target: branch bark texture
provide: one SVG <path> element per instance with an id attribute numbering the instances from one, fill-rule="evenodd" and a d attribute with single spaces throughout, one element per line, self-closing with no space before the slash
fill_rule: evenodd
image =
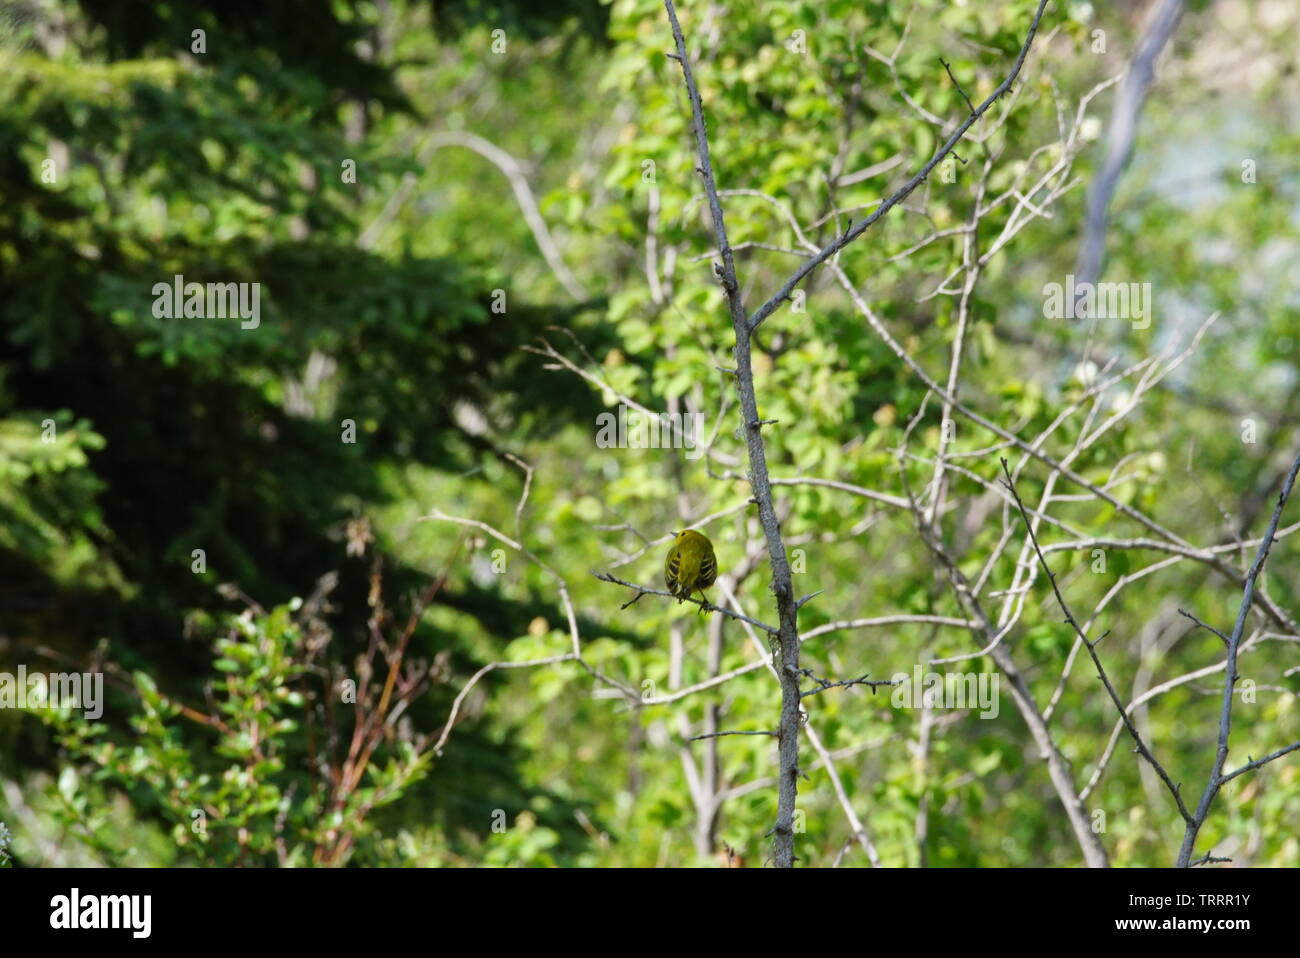
<path id="1" fill-rule="evenodd" d="M 798 742 L 800 730 L 799 640 L 791 571 L 774 506 L 753 380 L 750 325 L 745 310 L 712 167 L 702 103 L 690 64 L 684 37 L 672 1 L 664 0 L 676 46 L 676 58 L 681 67 L 691 104 L 699 171 L 704 181 L 721 262 L 715 266 L 727 301 L 736 337 L 734 351 L 736 383 L 749 461 L 749 477 L 767 545 L 772 571 L 772 589 L 776 598 L 779 621 L 777 640 L 780 656 L 778 672 L 782 701 L 778 732 L 779 771 L 777 819 L 773 829 L 773 856 L 776 867 L 794 867 L 794 821 L 798 774 Z"/>

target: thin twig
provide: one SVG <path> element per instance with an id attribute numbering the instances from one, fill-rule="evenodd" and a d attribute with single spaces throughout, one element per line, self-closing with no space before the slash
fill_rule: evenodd
<path id="1" fill-rule="evenodd" d="M 709 733 L 693 736 L 687 739 L 687 741 L 696 741 L 727 736 L 757 736 L 778 737 L 778 732 L 767 730 L 759 730 L 757 731 L 725 731 Z"/>
<path id="2" fill-rule="evenodd" d="M 940 56 L 940 62 L 944 67 L 951 81 L 966 103 L 970 111 L 974 114 L 975 108 L 972 102 L 953 73 L 950 64 Z"/>
<path id="3" fill-rule="evenodd" d="M 815 675 L 811 669 L 801 669 L 800 674 L 811 679 L 817 683 L 818 687 L 802 692 L 802 697 L 808 697 L 835 688 L 855 686 L 866 686 L 871 688 L 873 692 L 879 687 L 890 687 L 900 684 L 902 680 L 869 680 L 869 673 L 865 674 L 860 678 L 838 681 L 831 681 Z"/>
<path id="4" fill-rule="evenodd" d="M 1207 630 L 1218 636 L 1226 645 L 1230 643 L 1230 638 L 1218 629 L 1213 627 L 1202 621 L 1193 614 L 1186 611 L 1180 608 L 1177 612 L 1190 620 L 1198 626 Z"/>
<path id="5" fill-rule="evenodd" d="M 1095 650 L 1095 646 L 1110 633 L 1105 633 L 1094 642 L 1089 640 L 1070 611 L 1056 582 L 1055 575 L 1048 565 L 1038 542 L 1032 525 L 1011 477 L 1007 459 L 1002 457 L 1001 461 L 1005 477 L 1004 484 L 1013 496 L 1027 529 L 1033 548 L 1048 579 L 1067 623 L 1072 627 L 1092 658 L 1102 682 L 1116 707 L 1119 711 L 1126 727 L 1135 743 L 1136 749 L 1149 763 L 1173 796 L 1184 821 L 1190 823 L 1192 818 L 1181 796 L 1180 785 L 1175 784 L 1163 767 L 1153 756 L 1127 712 L 1122 701 L 1113 687 Z"/>
<path id="6" fill-rule="evenodd" d="M 1300 750 L 1300 740 L 1257 760 L 1251 760 L 1245 765 L 1240 768 L 1221 777 L 1220 784 L 1224 783 L 1246 772 L 1256 769 L 1289 753 Z"/>
<path id="7" fill-rule="evenodd" d="M 625 609 L 645 595 L 657 595 L 697 604 L 704 611 L 716 611 L 759 628 L 773 635 L 777 635 L 780 630 L 734 611 L 694 597 L 681 597 L 669 592 L 637 584 L 620 579 L 607 572 L 593 572 L 594 577 L 600 580 L 637 590 L 637 594 L 620 608 Z"/>

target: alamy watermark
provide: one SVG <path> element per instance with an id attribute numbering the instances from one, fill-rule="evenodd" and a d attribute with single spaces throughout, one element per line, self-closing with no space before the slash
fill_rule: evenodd
<path id="1" fill-rule="evenodd" d="M 86 719 L 98 720 L 103 714 L 103 672 L 76 673 L 28 673 L 25 665 L 20 665 L 16 673 L 0 672 L 0 708 L 34 709 L 39 708 L 82 710 Z"/>
<path id="2" fill-rule="evenodd" d="M 155 318 L 164 319 L 195 318 L 215 319 L 238 318 L 242 329 L 256 329 L 260 323 L 260 283 L 185 283 L 183 274 L 175 274 L 171 283 L 161 282 L 154 285 L 151 291 L 155 297 L 152 311 Z"/>
<path id="3" fill-rule="evenodd" d="M 1151 321 L 1151 283 L 1077 283 L 1073 274 L 1067 274 L 1066 283 L 1047 283 L 1042 290 L 1044 297 L 1043 316 L 1050 319 L 1131 319 L 1133 329 L 1147 329 Z"/>
<path id="4" fill-rule="evenodd" d="M 645 413 L 620 403 L 617 414 L 603 411 L 596 418 L 596 445 L 600 448 L 629 448 L 638 449 L 687 448 L 686 459 L 694 461 L 706 452 L 702 440 L 704 429 L 704 413 L 669 413 L 659 414 Z"/>
<path id="5" fill-rule="evenodd" d="M 916 664 L 911 674 L 899 672 L 890 677 L 895 686 L 891 698 L 891 703 L 895 708 L 980 709 L 979 718 L 996 719 L 1000 711 L 1000 673 L 975 672 L 953 673 L 922 672 L 921 664 Z"/>
<path id="6" fill-rule="evenodd" d="M 106 895 L 82 894 L 79 888 L 73 887 L 68 895 L 58 895 L 51 898 L 50 928 L 58 930 L 96 929 L 121 929 L 131 931 L 133 937 L 138 939 L 150 937 L 152 895 Z"/>

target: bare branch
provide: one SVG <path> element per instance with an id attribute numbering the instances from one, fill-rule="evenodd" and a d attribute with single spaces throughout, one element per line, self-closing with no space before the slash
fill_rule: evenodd
<path id="1" fill-rule="evenodd" d="M 1154 7 L 1148 26 L 1135 51 L 1116 99 L 1111 118 L 1108 154 L 1088 196 L 1084 234 L 1075 271 L 1080 288 L 1094 283 L 1100 274 L 1103 262 L 1108 209 L 1122 173 L 1129 161 L 1137 132 L 1137 121 L 1154 78 L 1156 61 L 1175 31 L 1184 11 L 1184 0 L 1161 0 Z"/>
<path id="2" fill-rule="evenodd" d="M 727 736 L 757 736 L 778 737 L 778 732 L 767 730 L 758 730 L 756 731 L 725 731 L 709 733 L 693 736 L 687 739 L 687 741 L 696 741 Z"/>
<path id="3" fill-rule="evenodd" d="M 489 663 L 480 668 L 467 682 L 455 698 L 447 720 L 438 738 L 431 748 L 434 754 L 441 756 L 448 738 L 454 728 L 464 700 L 469 693 L 482 678 L 492 671 L 499 669 L 527 668 L 573 661 L 577 657 L 570 653 L 524 661 L 506 661 Z"/>
<path id="4" fill-rule="evenodd" d="M 940 56 L 940 61 L 954 86 L 960 94 L 971 112 L 975 113 L 975 107 L 963 88 L 954 75 L 948 62 Z"/>
<path id="5" fill-rule="evenodd" d="M 705 612 L 716 611 L 735 619 L 745 622 L 770 634 L 775 635 L 779 633 L 778 629 L 739 613 L 716 605 L 705 600 L 697 599 L 692 596 L 684 599 L 667 591 L 637 584 L 620 579 L 606 572 L 592 572 L 593 576 L 600 580 L 637 590 L 637 595 L 621 607 L 625 609 L 644 595 L 657 595 L 689 602 L 698 606 Z"/>
<path id="6" fill-rule="evenodd" d="M 1299 453 L 1291 467 L 1280 492 L 1268 527 L 1260 543 L 1254 560 L 1245 578 L 1245 585 L 1234 628 L 1229 636 L 1217 750 L 1214 765 L 1192 820 L 1187 823 L 1177 862 L 1177 867 L 1188 867 L 1196 837 L 1208 814 L 1213 800 L 1224 783 L 1234 777 L 1299 748 L 1299 742 L 1256 762 L 1251 762 L 1225 777 L 1223 771 L 1229 749 L 1233 695 L 1238 674 L 1236 664 L 1247 617 L 1253 604 L 1257 581 L 1269 554 L 1286 503 L 1292 492 L 1300 465 Z"/>
<path id="7" fill-rule="evenodd" d="M 1244 773 L 1258 768 L 1294 751 L 1300 750 L 1300 740 L 1257 760 L 1252 760 L 1240 768 L 1221 777 L 1220 785 Z"/>
<path id="8" fill-rule="evenodd" d="M 1203 628 L 1213 633 L 1223 640 L 1225 644 L 1230 644 L 1231 639 L 1221 631 L 1205 623 L 1194 615 L 1182 609 L 1178 609 L 1179 613 L 1193 622 L 1198 626 Z"/>
<path id="9" fill-rule="evenodd" d="M 802 641 L 806 641 L 817 636 L 844 629 L 868 628 L 904 624 L 930 624 L 952 626 L 962 628 L 970 628 L 979 624 L 973 620 L 947 616 L 924 614 L 901 614 L 895 615 L 830 622 L 813 628 L 803 634 Z"/>
<path id="10" fill-rule="evenodd" d="M 1051 730 L 1038 707 L 1024 678 L 1007 649 L 999 644 L 1001 637 L 986 614 L 968 580 L 926 519 L 908 484 L 903 463 L 905 446 L 899 446 L 899 467 L 917 531 L 926 547 L 945 569 L 954 595 L 959 605 L 977 624 L 970 631 L 974 638 L 985 641 L 985 652 L 1008 679 L 1013 702 L 1025 721 L 1047 767 L 1049 778 L 1068 819 L 1082 854 L 1089 867 L 1108 867 L 1108 858 L 1100 840 L 1092 830 L 1086 810 L 1078 793 L 1069 764 L 1052 738 Z"/>
<path id="11" fill-rule="evenodd" d="M 831 681 L 818 676 L 810 669 L 800 669 L 800 674 L 811 679 L 817 683 L 818 687 L 801 693 L 803 697 L 815 695 L 833 688 L 856 686 L 866 686 L 871 688 L 873 692 L 879 687 L 891 687 L 901 683 L 893 680 L 869 680 L 869 673 L 865 674 L 860 678 L 838 681 Z"/>
<path id="12" fill-rule="evenodd" d="M 1107 676 L 1100 660 L 1095 651 L 1095 646 L 1109 633 L 1105 633 L 1095 642 L 1089 641 L 1068 607 L 1056 583 L 1055 575 L 1047 564 L 1034 532 L 1032 524 L 1012 480 L 1007 460 L 1003 457 L 1001 461 L 1006 478 L 1003 482 L 1015 499 L 1034 549 L 1045 572 L 1067 623 L 1072 627 L 1092 658 L 1102 682 L 1116 707 L 1119 711 L 1126 727 L 1135 743 L 1136 749 L 1157 773 L 1174 798 L 1180 812 L 1186 822 L 1191 822 L 1191 816 L 1180 794 L 1180 786 L 1175 784 L 1147 747 L 1124 707 L 1123 703 Z"/>
<path id="13" fill-rule="evenodd" d="M 676 59 L 681 67 L 691 106 L 699 169 L 705 185 L 721 264 L 714 264 L 727 301 L 735 335 L 735 379 L 748 455 L 750 481 L 769 552 L 774 593 L 780 621 L 778 637 L 781 662 L 777 672 L 783 696 L 779 724 L 779 763 L 777 820 L 772 830 L 775 865 L 782 868 L 794 867 L 794 820 L 798 775 L 798 741 L 801 724 L 798 681 L 799 649 L 796 609 L 789 564 L 773 504 L 761 424 L 754 387 L 751 348 L 752 327 L 746 315 L 712 165 L 703 108 L 685 42 L 672 0 L 663 0 L 676 45 Z"/>
<path id="14" fill-rule="evenodd" d="M 588 293 L 566 265 L 541 214 L 522 167 L 515 158 L 486 139 L 465 131 L 436 131 L 428 137 L 419 155 L 419 164 L 424 167 L 437 149 L 449 146 L 457 146 L 469 149 L 492 162 L 508 180 L 525 221 L 548 265 L 572 298 L 579 301 L 587 299 Z M 380 213 L 358 238 L 358 244 L 363 250 L 372 248 L 380 232 L 397 213 L 417 184 L 415 173 L 407 173 Z"/>

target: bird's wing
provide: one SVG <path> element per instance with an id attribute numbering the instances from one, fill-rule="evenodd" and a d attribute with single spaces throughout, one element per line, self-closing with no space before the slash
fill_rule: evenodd
<path id="1" fill-rule="evenodd" d="M 675 548 L 670 551 L 665 563 L 665 582 L 669 592 L 675 594 L 677 591 L 677 585 L 679 581 L 680 567 L 680 550 Z"/>
<path id="2" fill-rule="evenodd" d="M 699 587 L 706 587 L 713 584 L 716 579 L 717 571 L 717 566 L 716 557 L 712 549 L 706 549 L 702 558 L 700 569 Z"/>

